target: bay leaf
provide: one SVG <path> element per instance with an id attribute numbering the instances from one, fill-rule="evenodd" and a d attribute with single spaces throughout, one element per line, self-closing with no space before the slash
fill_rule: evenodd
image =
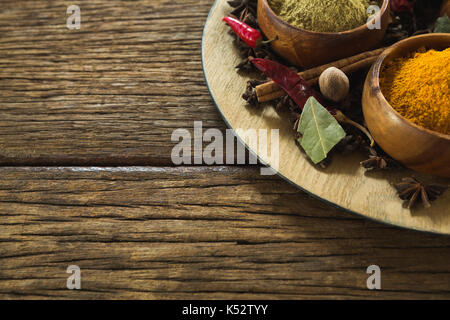
<path id="1" fill-rule="evenodd" d="M 450 33 L 450 19 L 446 14 L 445 16 L 438 18 L 435 25 L 434 33 Z"/>
<path id="2" fill-rule="evenodd" d="M 312 161 L 316 164 L 324 160 L 333 147 L 341 141 L 346 135 L 345 131 L 334 117 L 330 114 L 328 110 L 321 105 L 314 97 L 310 97 L 306 103 L 299 122 L 298 131 L 302 136 L 298 141 Z"/>

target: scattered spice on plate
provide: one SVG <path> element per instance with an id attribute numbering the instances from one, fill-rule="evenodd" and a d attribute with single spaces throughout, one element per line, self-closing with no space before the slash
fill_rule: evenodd
<path id="1" fill-rule="evenodd" d="M 363 168 L 370 170 L 382 170 L 395 168 L 399 168 L 400 164 L 386 155 L 380 155 L 375 148 L 369 147 L 368 149 L 369 155 L 369 159 L 365 160 L 360 163 Z"/>
<path id="2" fill-rule="evenodd" d="M 404 57 L 396 59 L 388 63 L 382 71 L 380 82 L 383 93 L 394 109 L 407 119 L 422 127 L 445 134 L 450 134 L 450 63 L 450 48 L 443 51 L 430 50 L 425 52 L 415 52 L 412 57 Z"/>

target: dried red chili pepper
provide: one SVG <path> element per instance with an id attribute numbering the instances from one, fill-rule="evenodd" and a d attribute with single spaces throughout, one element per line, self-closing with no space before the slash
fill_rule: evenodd
<path id="1" fill-rule="evenodd" d="M 256 58 L 251 60 L 252 64 L 281 87 L 294 101 L 300 108 L 302 111 L 308 99 L 312 96 L 321 104 L 325 106 L 324 98 L 307 83 L 307 81 L 300 76 L 293 70 L 283 65 L 273 61 L 265 59 Z M 327 109 L 332 115 L 336 114 L 337 110 L 333 108 L 327 107 Z"/>
<path id="2" fill-rule="evenodd" d="M 406 0 L 391 0 L 391 7 L 392 11 L 397 13 L 410 12 L 414 9 L 414 1 Z"/>
<path id="3" fill-rule="evenodd" d="M 281 87 L 294 101 L 302 111 L 307 101 L 310 97 L 314 97 L 322 106 L 324 106 L 337 121 L 354 126 L 361 130 L 371 140 L 371 146 L 374 146 L 375 143 L 373 138 L 366 128 L 350 119 L 339 110 L 335 108 L 328 106 L 324 103 L 324 98 L 308 84 L 306 80 L 299 76 L 297 72 L 279 63 L 265 59 L 255 58 L 251 60 L 252 64 Z"/>
<path id="4" fill-rule="evenodd" d="M 263 42 L 262 40 L 263 38 L 261 34 L 258 30 L 252 28 L 243 22 L 239 20 L 232 17 L 224 17 L 222 20 L 226 22 L 232 29 L 236 35 L 237 35 L 246 43 L 252 48 L 254 49 L 261 45 Z"/>

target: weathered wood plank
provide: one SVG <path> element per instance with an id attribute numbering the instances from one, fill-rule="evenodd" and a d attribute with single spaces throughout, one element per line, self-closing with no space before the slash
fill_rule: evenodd
<path id="1" fill-rule="evenodd" d="M 172 146 L 171 135 L 176 128 L 192 128 L 195 120 L 202 120 L 205 128 L 226 128 L 213 105 L 204 81 L 201 63 L 201 38 L 203 25 L 212 4 L 211 0 L 159 1 L 79 1 L 81 16 L 81 30 L 67 30 L 66 25 L 68 1 L 2 1 L 0 19 L 0 165 L 36 164 L 97 165 L 138 164 L 169 165 Z"/>
<path id="2" fill-rule="evenodd" d="M 276 177 L 262 177 L 257 170 L 232 167 L 198 168 L 165 168 L 145 167 L 123 168 L 0 168 L 0 298 L 255 298 L 450 298 L 450 238 L 402 230 L 369 221 L 338 210 L 308 196 Z M 382 292 L 366 290 L 366 268 L 374 263 L 382 268 Z M 80 266 L 82 273 L 82 291 L 66 290 L 66 268 L 73 264 Z"/>

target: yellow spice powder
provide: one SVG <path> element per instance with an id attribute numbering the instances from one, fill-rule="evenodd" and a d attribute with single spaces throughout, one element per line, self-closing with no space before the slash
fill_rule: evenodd
<path id="1" fill-rule="evenodd" d="M 396 59 L 387 64 L 381 75 L 381 88 L 383 93 L 394 109 L 398 111 L 401 115 L 418 125 L 445 134 L 450 134 L 450 48 L 443 51 L 430 50 L 425 52 L 419 52 L 415 53 L 410 57 Z"/>

